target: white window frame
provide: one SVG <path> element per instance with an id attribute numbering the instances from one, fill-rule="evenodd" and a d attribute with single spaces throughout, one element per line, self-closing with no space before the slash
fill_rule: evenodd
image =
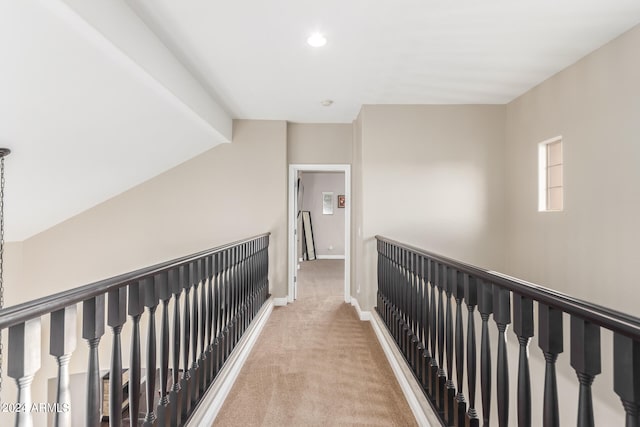
<path id="1" fill-rule="evenodd" d="M 538 143 L 538 212 L 560 212 L 564 210 L 564 144 L 562 136 L 558 136 Z M 548 193 L 549 189 L 547 180 L 548 178 L 548 162 L 548 145 L 559 142 L 561 143 L 562 157 L 562 170 L 563 174 L 562 181 L 563 198 L 562 209 L 550 209 L 548 202 Z"/>

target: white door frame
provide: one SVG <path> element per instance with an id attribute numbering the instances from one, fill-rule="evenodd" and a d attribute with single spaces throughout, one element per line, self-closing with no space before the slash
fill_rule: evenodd
<path id="1" fill-rule="evenodd" d="M 294 283 L 297 272 L 298 259 L 297 259 L 295 227 L 297 226 L 296 198 L 297 198 L 296 190 L 297 176 L 299 171 L 310 172 L 343 172 L 345 181 L 345 245 L 344 280 L 344 302 L 351 303 L 350 281 L 351 251 L 350 249 L 351 237 L 351 168 L 349 164 L 289 164 L 288 201 L 289 206 L 288 211 L 288 290 L 287 302 L 293 302 L 295 298 L 295 290 Z"/>

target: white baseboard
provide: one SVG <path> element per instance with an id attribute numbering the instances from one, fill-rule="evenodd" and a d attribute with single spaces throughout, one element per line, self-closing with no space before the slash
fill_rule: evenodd
<path id="1" fill-rule="evenodd" d="M 187 427 L 194 427 L 204 425 L 212 425 L 241 370 L 254 345 L 269 317 L 273 309 L 274 303 L 274 299 L 271 297 L 260 310 L 238 343 L 220 372 L 215 382 L 209 389 L 199 403 L 198 406 L 186 424 Z"/>
<path id="2" fill-rule="evenodd" d="M 371 312 L 367 311 L 362 311 L 356 298 L 352 297 L 351 298 L 351 302 L 350 300 L 351 305 L 355 307 L 357 313 L 360 320 L 363 321 L 370 321 L 371 319 Z"/>
<path id="3" fill-rule="evenodd" d="M 441 423 L 424 394 L 420 385 L 415 378 L 384 324 L 376 311 L 370 312 L 370 321 L 376 335 L 403 392 L 418 424 L 425 427 L 436 426 L 440 426 Z"/>
<path id="4" fill-rule="evenodd" d="M 345 259 L 345 255 L 317 255 L 316 258 L 319 259 L 340 259 L 344 260 Z"/>
<path id="5" fill-rule="evenodd" d="M 276 306 L 286 306 L 288 302 L 288 297 L 282 297 L 280 298 L 273 298 L 273 305 Z"/>

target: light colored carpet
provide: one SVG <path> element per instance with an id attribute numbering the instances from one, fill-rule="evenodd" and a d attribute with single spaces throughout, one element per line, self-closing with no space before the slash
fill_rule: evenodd
<path id="1" fill-rule="evenodd" d="M 276 307 L 273 312 L 214 423 L 219 426 L 414 426 L 416 422 L 369 323 L 360 321 L 353 307 L 343 302 L 343 260 L 317 260 L 304 262 L 299 275 L 299 299 L 285 307 Z"/>

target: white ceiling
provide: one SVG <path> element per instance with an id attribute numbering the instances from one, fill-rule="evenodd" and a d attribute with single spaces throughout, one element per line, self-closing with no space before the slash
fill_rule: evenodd
<path id="1" fill-rule="evenodd" d="M 352 122 L 363 104 L 452 103 L 506 103 L 640 22 L 640 0 L 534 1 L 318 0 L 241 0 L 227 1 L 193 0 L 0 0 L 0 144 L 14 151 L 7 160 L 6 228 L 8 240 L 23 240 L 168 169 L 218 144 L 221 131 L 216 124 L 232 118 L 289 120 L 295 122 Z M 304 43 L 312 31 L 321 31 L 329 38 L 326 46 L 315 50 Z M 181 87 L 191 92 L 191 103 L 173 89 Z M 142 43 L 136 35 L 147 31 L 153 40 Z M 146 59 L 135 55 L 153 51 L 160 56 Z M 323 99 L 335 100 L 330 108 L 320 106 Z M 160 60 L 163 48 L 171 59 Z M 207 96 L 193 95 L 195 86 Z"/>
<path id="2" fill-rule="evenodd" d="M 245 0 L 223 1 L 197 0 L 129 0 L 148 23 L 231 111 L 236 118 L 281 119 L 298 122 L 352 122 L 363 104 L 411 104 L 506 103 L 640 22 L 640 0 L 533 1 L 529 0 L 438 1 L 418 0 Z M 323 32 L 329 40 L 325 47 L 313 49 L 304 42 L 313 30 Z M 325 98 L 336 102 L 329 108 L 319 105 Z"/>

